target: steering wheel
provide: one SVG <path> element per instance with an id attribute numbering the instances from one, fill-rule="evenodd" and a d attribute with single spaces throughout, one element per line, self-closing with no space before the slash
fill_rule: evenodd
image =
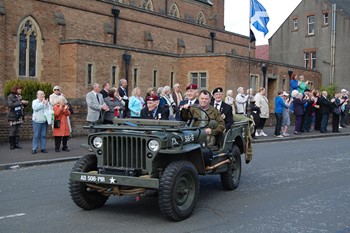
<path id="1" fill-rule="evenodd" d="M 189 119 L 188 120 L 188 126 L 191 127 L 193 126 L 194 122 L 199 121 L 203 121 L 207 123 L 204 126 L 200 127 L 200 129 L 207 128 L 210 122 L 210 118 L 207 112 L 199 107 L 195 106 L 191 106 L 191 108 L 196 109 L 200 110 L 199 111 L 204 113 L 205 115 L 205 117 L 203 118 L 201 118 L 202 114 L 201 113 L 199 118 L 193 116 L 193 114 L 191 110 L 188 111 L 190 115 Z"/>

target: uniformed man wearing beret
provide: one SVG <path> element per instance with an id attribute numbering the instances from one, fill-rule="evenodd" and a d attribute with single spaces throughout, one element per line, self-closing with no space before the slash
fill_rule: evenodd
<path id="1" fill-rule="evenodd" d="M 216 137 L 223 133 L 225 129 L 225 125 L 224 121 L 221 116 L 221 113 L 210 104 L 211 100 L 211 94 L 206 90 L 201 90 L 199 97 L 199 104 L 190 106 L 188 105 L 184 105 L 180 115 L 183 119 L 187 119 L 191 117 L 190 111 L 195 119 L 201 119 L 205 120 L 206 116 L 204 115 L 200 109 L 206 111 L 209 116 L 210 120 L 215 120 L 218 124 L 216 128 L 212 128 L 208 126 L 204 129 L 208 137 L 207 136 L 208 145 L 211 146 L 215 145 L 215 137 Z M 195 121 L 193 126 L 198 127 L 204 126 L 208 123 L 205 121 Z"/>
<path id="2" fill-rule="evenodd" d="M 224 119 L 225 123 L 225 131 L 228 131 L 231 127 L 233 123 L 232 107 L 224 102 L 222 99 L 223 97 L 223 88 L 219 87 L 218 87 L 214 89 L 212 93 L 214 98 L 213 99 L 211 103 L 211 105 L 215 107 L 221 114 L 221 117 Z"/>
<path id="3" fill-rule="evenodd" d="M 181 101 L 180 100 L 179 107 L 180 112 L 181 110 L 184 106 L 187 108 L 192 105 L 194 104 L 198 104 L 199 103 L 197 98 L 198 96 L 198 88 L 197 84 L 191 84 L 186 87 L 186 99 L 185 99 Z M 181 120 L 179 115 L 179 111 L 177 111 L 176 120 Z"/>
<path id="4" fill-rule="evenodd" d="M 169 109 L 165 107 L 160 107 L 159 104 L 159 97 L 156 95 L 151 95 L 146 98 L 146 100 L 147 106 L 142 109 L 140 114 L 140 118 L 147 119 L 167 120 L 169 120 Z"/>

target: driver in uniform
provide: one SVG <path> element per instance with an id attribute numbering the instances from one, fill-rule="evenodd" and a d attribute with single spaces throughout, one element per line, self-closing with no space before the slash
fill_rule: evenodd
<path id="1" fill-rule="evenodd" d="M 210 105 L 211 97 L 210 93 L 206 90 L 201 90 L 199 97 L 199 104 L 192 107 L 189 105 L 184 105 L 182 109 L 180 114 L 182 119 L 188 119 L 192 117 L 191 114 L 192 113 L 194 119 L 202 119 L 200 120 L 196 120 L 193 124 L 194 127 L 203 127 L 208 126 L 203 130 L 207 133 L 207 138 L 208 146 L 214 146 L 216 141 L 215 138 L 224 132 L 225 128 L 225 123 L 222 117 L 220 112 L 214 107 Z M 208 120 L 215 120 L 218 124 L 216 128 L 211 128 L 206 120 L 207 117 L 205 113 L 200 110 L 205 111 L 208 115 L 210 119 Z"/>

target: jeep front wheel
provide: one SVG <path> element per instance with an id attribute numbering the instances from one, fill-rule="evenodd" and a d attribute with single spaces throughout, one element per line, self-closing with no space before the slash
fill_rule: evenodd
<path id="1" fill-rule="evenodd" d="M 98 208 L 103 206 L 107 200 L 109 196 L 105 196 L 95 190 L 88 187 L 85 183 L 81 182 L 73 181 L 69 181 L 69 189 L 71 197 L 75 204 L 80 207 L 86 210 L 90 210 Z M 86 155 L 79 159 L 76 163 L 72 169 L 72 172 L 83 172 L 87 173 L 88 172 L 97 170 L 97 157 L 93 154 L 89 154 L 91 155 Z"/>
<path id="2" fill-rule="evenodd" d="M 159 199 L 158 199 L 161 212 L 167 217 L 172 220 L 179 221 L 189 217 L 192 213 L 196 205 L 198 199 L 199 193 L 199 182 L 196 168 L 194 166 L 191 162 L 185 161 L 177 161 L 169 164 L 165 170 L 160 180 Z"/>
<path id="3" fill-rule="evenodd" d="M 221 174 L 221 181 L 224 189 L 229 190 L 233 190 L 237 188 L 239 184 L 241 175 L 241 154 L 239 148 L 235 145 L 233 146 L 232 155 L 232 160 L 227 171 L 222 173 Z"/>

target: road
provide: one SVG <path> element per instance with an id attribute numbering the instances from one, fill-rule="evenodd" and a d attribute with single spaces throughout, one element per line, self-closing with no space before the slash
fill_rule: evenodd
<path id="1" fill-rule="evenodd" d="M 103 208 L 92 211 L 84 211 L 80 209 L 71 201 L 68 190 L 68 178 L 73 162 L 45 165 L 14 170 L 0 171 L 0 232 L 23 232 L 28 233 L 49 232 L 53 233 L 70 232 L 92 232 L 96 233 L 111 232 L 132 233 L 141 232 L 146 233 L 171 232 L 202 232 L 256 232 L 260 233 L 283 232 L 293 233 L 308 232 L 330 232 L 343 233 L 350 232 L 350 153 L 349 148 L 350 136 L 307 140 L 254 144 L 254 160 L 248 165 L 243 164 L 243 168 L 240 186 L 236 191 L 222 191 L 219 176 L 200 177 L 201 189 L 199 202 L 192 216 L 181 222 L 170 222 L 162 216 L 158 208 L 157 199 L 153 197 L 144 197 L 138 201 L 132 196 L 110 198 Z"/>

